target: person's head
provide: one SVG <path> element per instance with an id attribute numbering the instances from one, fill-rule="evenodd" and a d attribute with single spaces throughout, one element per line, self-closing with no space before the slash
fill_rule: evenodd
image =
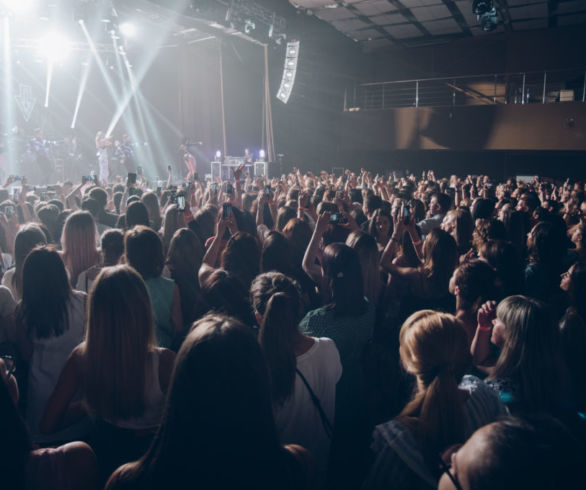
<path id="1" fill-rule="evenodd" d="M 271 231 L 264 240 L 260 261 L 260 271 L 264 272 L 275 271 L 281 272 L 289 276 L 293 275 L 295 266 L 292 262 L 293 256 L 293 251 L 289 241 L 280 233 L 276 231 Z"/>
<path id="2" fill-rule="evenodd" d="M 88 211 L 78 211 L 69 215 L 66 220 L 62 233 L 61 242 L 63 255 L 63 259 L 68 269 L 72 281 L 76 281 L 79 273 L 96 264 L 99 259 L 99 254 L 96 247 L 97 239 L 97 228 L 93 216 Z"/>
<path id="3" fill-rule="evenodd" d="M 440 295 L 448 290 L 449 280 L 453 273 L 458 261 L 458 254 L 456 242 L 452 236 L 439 228 L 436 228 L 431 230 L 427 236 L 423 246 L 423 271 L 425 276 L 430 282 L 430 286 L 433 290 L 434 295 Z"/>
<path id="4" fill-rule="evenodd" d="M 490 265 L 496 272 L 500 282 L 504 297 L 521 292 L 523 285 L 523 265 L 519 253 L 512 243 L 504 240 L 488 240 L 481 245 L 478 251 L 479 257 Z"/>
<path id="5" fill-rule="evenodd" d="M 49 237 L 53 243 L 57 242 L 59 236 L 57 235 L 58 231 L 58 226 L 59 208 L 56 206 L 51 204 L 47 204 L 39 208 L 37 212 L 38 217 L 40 222 L 48 229 L 51 236 Z"/>
<path id="6" fill-rule="evenodd" d="M 391 235 L 393 231 L 393 222 L 390 214 L 386 212 L 379 208 L 373 214 L 371 222 L 371 226 L 369 228 L 369 232 L 379 243 L 386 244 Z"/>
<path id="7" fill-rule="evenodd" d="M 125 251 L 125 262 L 138 271 L 144 280 L 152 278 L 156 278 L 161 275 L 164 265 L 164 259 L 162 243 L 158 234 L 154 231 L 146 226 L 137 226 L 126 232 L 124 241 Z"/>
<path id="8" fill-rule="evenodd" d="M 100 210 L 102 210 L 106 207 L 108 199 L 108 194 L 103 188 L 99 187 L 93 187 L 89 193 L 89 197 L 93 199 L 98 203 Z"/>
<path id="9" fill-rule="evenodd" d="M 245 288 L 241 281 L 233 277 L 225 269 L 217 269 L 209 275 L 201 285 L 201 290 L 206 309 L 214 312 L 232 316 L 247 325 L 254 324 L 250 304 L 248 300 L 248 289 Z"/>
<path id="10" fill-rule="evenodd" d="M 440 214 L 445 214 L 450 209 L 451 205 L 451 199 L 449 195 L 444 193 L 436 193 L 432 195 L 429 205 L 429 210 L 431 215 L 434 216 Z"/>
<path id="11" fill-rule="evenodd" d="M 124 253 L 124 236 L 123 232 L 117 229 L 108 229 L 101 235 L 101 252 L 103 259 L 103 266 L 112 266 L 117 264 Z"/>
<path id="12" fill-rule="evenodd" d="M 38 225 L 30 223 L 21 227 L 15 237 L 14 248 L 15 272 L 13 278 L 13 285 L 18 294 L 22 295 L 22 271 L 26 257 L 37 245 L 45 245 L 47 242 L 47 237 Z"/>
<path id="13" fill-rule="evenodd" d="M 455 443 L 463 442 L 463 408 L 464 402 L 458 387 L 472 360 L 467 337 L 464 327 L 453 315 L 427 310 L 422 310 L 410 315 L 401 328 L 399 338 L 401 363 L 405 370 L 416 378 L 417 388 L 414 397 L 406 406 L 399 417 L 404 420 L 422 445 L 425 456 L 428 461 L 441 450 Z"/>
<path id="14" fill-rule="evenodd" d="M 155 225 L 161 221 L 160 207 L 159 200 L 155 192 L 145 192 L 141 197 L 141 200 L 147 209 L 149 218 Z"/>
<path id="15" fill-rule="evenodd" d="M 67 315 L 67 304 L 71 290 L 64 264 L 56 250 L 44 247 L 39 247 L 32 250 L 26 257 L 22 274 L 22 301 L 19 307 L 18 315 L 26 327 L 28 333 L 38 338 L 47 338 L 60 335 L 68 328 Z"/>
<path id="16" fill-rule="evenodd" d="M 330 306 L 336 315 L 347 316 L 357 316 L 365 312 L 366 304 L 364 298 L 363 282 L 362 271 L 358 254 L 355 250 L 342 243 L 332 243 L 324 249 L 322 257 L 322 264 L 323 274 L 328 286 L 331 300 Z"/>
<path id="17" fill-rule="evenodd" d="M 148 367 L 147 358 L 156 346 L 154 323 L 148 290 L 140 275 L 132 268 L 125 265 L 104 268 L 92 285 L 88 300 L 86 337 L 83 351 L 85 363 L 85 394 L 89 407 L 95 415 L 108 419 L 125 418 L 142 415 L 145 407 L 145 395 Z"/>
<path id="18" fill-rule="evenodd" d="M 298 332 L 298 324 L 301 318 L 302 304 L 299 286 L 296 282 L 283 274 L 276 272 L 260 274 L 253 282 L 251 288 L 251 299 L 255 314 L 260 324 L 259 341 L 266 358 L 270 376 L 271 395 L 274 402 L 280 404 L 289 398 L 294 389 L 296 361 L 294 349 L 294 340 Z"/>
<path id="19" fill-rule="evenodd" d="M 580 223 L 574 227 L 571 231 L 571 241 L 575 246 L 577 250 L 583 251 L 586 247 L 586 225 Z"/>
<path id="20" fill-rule="evenodd" d="M 202 244 L 204 244 L 208 239 L 214 235 L 215 226 L 218 210 L 215 206 L 209 205 L 199 210 L 198 210 L 194 216 L 193 220 L 197 225 L 198 231 L 194 230 L 198 235 Z"/>
<path id="21" fill-rule="evenodd" d="M 492 332 L 491 342 L 502 349 L 492 374 L 494 378 L 511 380 L 516 387 L 513 402 L 522 411 L 536 412 L 553 410 L 555 404 L 559 404 L 563 401 L 555 398 L 558 393 L 559 383 L 558 349 L 559 345 L 558 331 L 546 305 L 533 298 L 519 295 L 506 298 L 498 304 Z"/>
<path id="22" fill-rule="evenodd" d="M 189 276 L 196 277 L 202 262 L 204 254 L 204 249 L 196 234 L 188 228 L 183 228 L 176 231 L 172 238 L 167 256 L 167 263 L 173 274 L 185 275 Z"/>
<path id="23" fill-rule="evenodd" d="M 471 211 L 472 218 L 475 223 L 479 220 L 488 220 L 492 219 L 494 211 L 494 201 L 490 199 L 478 199 L 474 201 L 472 206 Z"/>
<path id="24" fill-rule="evenodd" d="M 528 251 L 531 262 L 545 265 L 558 266 L 566 252 L 566 246 L 567 242 L 565 232 L 553 222 L 548 221 L 544 221 L 536 224 L 528 235 L 527 244 Z"/>
<path id="25" fill-rule="evenodd" d="M 508 418 L 481 427 L 456 451 L 451 454 L 450 476 L 444 472 L 438 484 L 438 490 L 456 490 L 453 480 L 457 481 L 462 490 L 548 490 L 556 488 L 575 488 L 578 481 L 584 481 L 584 465 L 586 461 L 583 447 L 564 425 L 555 419 L 548 417 Z"/>
<path id="26" fill-rule="evenodd" d="M 459 308 L 476 312 L 483 303 L 490 300 L 495 300 L 500 296 L 497 275 L 495 271 L 487 262 L 480 260 L 473 260 L 464 263 L 455 270 L 450 283 L 450 290 L 458 297 Z"/>
<path id="27" fill-rule="evenodd" d="M 382 204 L 382 200 L 380 196 L 373 194 L 369 194 L 366 198 L 364 205 L 364 212 L 368 218 L 371 218 L 376 210 L 380 208 Z"/>
<path id="28" fill-rule="evenodd" d="M 472 235 L 474 227 L 472 217 L 468 209 L 463 207 L 458 207 L 458 208 L 448 211 L 443 220 L 440 228 L 452 235 L 456 241 L 459 250 L 462 251 L 471 246 L 472 239 Z"/>
<path id="29" fill-rule="evenodd" d="M 533 192 L 524 192 L 520 197 L 517 203 L 516 210 L 525 212 L 531 214 L 541 205 L 540 200 L 537 194 Z"/>
<path id="30" fill-rule="evenodd" d="M 253 334 L 242 324 L 235 319 L 215 314 L 211 314 L 194 323 L 177 356 L 161 425 L 149 450 L 139 462 L 136 475 L 142 488 L 158 488 L 162 485 L 174 487 L 184 485 L 187 478 L 196 475 L 197 485 L 203 488 L 240 488 L 246 481 L 246 488 L 277 488 L 279 478 L 287 489 L 294 485 L 288 481 L 285 461 L 289 460 L 280 446 L 273 418 L 267 369 L 259 344 Z"/>
<path id="31" fill-rule="evenodd" d="M 165 213 L 164 221 L 163 226 L 163 242 L 167 248 L 175 231 L 186 226 L 185 217 L 185 211 L 179 210 L 176 204 L 171 204 L 167 209 Z"/>
<path id="32" fill-rule="evenodd" d="M 244 286 L 247 290 L 255 276 L 259 273 L 260 259 L 260 252 L 257 240 L 254 236 L 244 232 L 238 232 L 230 237 L 221 256 L 221 266 L 234 277 L 241 281 Z"/>
<path id="33" fill-rule="evenodd" d="M 285 227 L 290 220 L 296 218 L 297 214 L 294 208 L 286 206 L 279 208 L 277 215 L 277 230 L 282 232 Z"/>
<path id="34" fill-rule="evenodd" d="M 473 233 L 473 244 L 476 250 L 479 250 L 484 243 L 490 240 L 506 240 L 506 231 L 503 222 L 496 219 L 480 219 L 475 222 L 476 224 Z"/>
<path id="35" fill-rule="evenodd" d="M 289 241 L 293 248 L 297 258 L 302 259 L 304 253 L 311 238 L 312 232 L 311 228 L 305 220 L 294 218 L 289 221 L 283 230 L 283 234 Z M 298 260 L 299 266 L 302 260 Z"/>
<path id="36" fill-rule="evenodd" d="M 130 229 L 137 225 L 150 226 L 149 214 L 147 209 L 143 202 L 139 201 L 135 201 L 129 205 L 126 211 L 126 228 Z"/>
<path id="37" fill-rule="evenodd" d="M 380 273 L 380 257 L 376 241 L 371 235 L 359 231 L 351 232 L 346 240 L 346 244 L 357 252 L 361 266 L 363 277 L 364 296 L 372 303 L 376 304 L 381 286 Z"/>

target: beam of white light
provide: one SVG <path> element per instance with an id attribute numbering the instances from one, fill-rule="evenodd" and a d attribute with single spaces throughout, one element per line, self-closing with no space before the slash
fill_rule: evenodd
<path id="1" fill-rule="evenodd" d="M 119 105 L 111 121 L 106 134 L 110 135 L 118 123 L 132 99 L 147 73 L 158 53 L 157 48 L 145 49 L 145 56 L 141 61 L 140 67 L 134 73 L 134 87 L 127 92 Z M 170 16 L 168 20 L 162 25 L 158 35 L 152 41 L 155 47 L 164 40 L 168 33 L 171 26 L 175 24 L 181 10 L 180 6 L 186 6 L 188 2 L 185 0 L 177 0 L 173 6 L 167 7 L 175 13 Z"/>
<path id="2" fill-rule="evenodd" d="M 31 11 L 34 5 L 33 0 L 0 0 L 0 5 L 10 12 L 16 15 L 27 13 Z"/>
<path id="3" fill-rule="evenodd" d="M 12 49 L 10 31 L 10 21 L 8 17 L 4 17 L 3 22 L 3 61 L 4 82 L 3 104 L 4 106 L 3 117 L 4 130 L 6 134 L 15 126 L 14 107 L 12 84 Z M 12 137 L 9 136 L 5 139 L 6 143 L 6 152 L 8 163 L 7 173 L 15 174 L 15 149 Z"/>
<path id="4" fill-rule="evenodd" d="M 51 32 L 39 41 L 39 53 L 50 62 L 60 62 L 65 60 L 68 56 L 71 50 L 69 40 L 57 32 Z"/>
<path id="5" fill-rule="evenodd" d="M 129 38 L 131 39 L 136 37 L 137 33 L 137 29 L 136 25 L 130 22 L 125 22 L 121 24 L 120 24 L 119 28 L 120 32 L 125 38 Z"/>
<path id="6" fill-rule="evenodd" d="M 85 64 L 83 68 L 82 74 L 78 91 L 74 113 L 71 125 L 71 129 L 75 128 L 79 111 L 81 104 L 83 96 L 84 96 L 89 75 L 91 68 L 91 60 L 88 60 Z"/>
<path id="7" fill-rule="evenodd" d="M 47 68 L 46 87 L 45 96 L 44 107 L 48 109 L 49 103 L 50 93 L 52 81 L 53 69 L 54 64 L 52 60 L 49 60 L 47 64 Z"/>

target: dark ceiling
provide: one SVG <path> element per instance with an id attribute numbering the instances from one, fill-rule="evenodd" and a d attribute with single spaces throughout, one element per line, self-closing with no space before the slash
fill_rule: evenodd
<path id="1" fill-rule="evenodd" d="M 452 39 L 479 36 L 486 36 L 492 34 L 483 31 L 476 16 L 472 11 L 472 0 L 289 0 L 294 6 L 330 24 L 342 33 L 368 49 L 374 49 L 396 46 L 407 47 L 441 43 Z M 498 11 L 499 23 L 494 32 L 505 32 L 538 29 L 580 24 L 586 24 L 586 0 L 572 0 L 568 1 L 552 0 L 548 1 L 522 0 L 494 0 L 494 4 Z"/>

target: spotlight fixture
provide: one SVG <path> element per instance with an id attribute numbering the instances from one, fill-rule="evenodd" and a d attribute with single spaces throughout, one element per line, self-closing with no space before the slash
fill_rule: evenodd
<path id="1" fill-rule="evenodd" d="M 488 32 L 495 30 L 497 27 L 499 22 L 497 10 L 493 3 L 493 0 L 474 0 L 472 6 L 472 10 L 480 24 L 483 31 Z"/>
<path id="2" fill-rule="evenodd" d="M 293 87 L 296 75 L 299 54 L 300 42 L 298 41 L 292 41 L 287 43 L 286 52 L 285 64 L 280 87 L 277 94 L 277 98 L 286 104 L 290 97 Z"/>
<path id="3" fill-rule="evenodd" d="M 217 160 L 219 160 L 221 158 L 222 154 L 223 153 L 219 150 L 217 150 L 215 154 L 216 161 Z"/>
<path id="4" fill-rule="evenodd" d="M 266 153 L 264 149 L 261 149 L 259 152 L 259 159 L 262 161 L 264 161 L 266 157 Z"/>

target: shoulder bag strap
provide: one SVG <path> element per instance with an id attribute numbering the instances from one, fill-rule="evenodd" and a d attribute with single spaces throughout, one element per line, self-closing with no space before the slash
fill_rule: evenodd
<path id="1" fill-rule="evenodd" d="M 333 428 L 326 414 L 323 409 L 319 400 L 311 388 L 308 382 L 300 370 L 296 368 L 296 372 L 299 376 L 307 389 L 314 404 L 319 413 L 324 430 L 329 439 L 332 439 L 333 432 Z"/>

